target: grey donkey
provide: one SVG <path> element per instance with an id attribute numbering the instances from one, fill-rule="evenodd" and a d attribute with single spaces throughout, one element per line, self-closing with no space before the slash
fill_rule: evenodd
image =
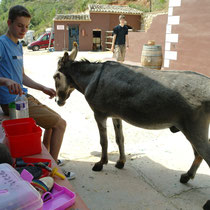
<path id="1" fill-rule="evenodd" d="M 92 63 L 86 60 L 79 61 L 75 61 L 78 50 L 75 43 L 73 49 L 70 55 L 66 52 L 62 58 L 58 61 L 58 68 L 54 76 L 57 95 L 57 105 L 63 106 L 73 90 L 76 89 L 83 94 L 94 113 L 95 119 L 97 123 L 100 135 L 100 141 L 102 148 L 101 160 L 94 164 L 93 171 L 101 171 L 104 164 L 108 164 L 107 145 L 108 147 L 106 122 L 108 117 L 112 117 L 113 122 L 116 135 L 116 141 L 119 147 L 120 156 L 115 166 L 120 169 L 124 167 L 126 160 L 124 149 L 124 140 L 122 128 L 122 120 L 139 127 L 149 129 L 159 129 L 170 128 L 172 132 L 176 132 L 181 131 L 190 142 L 194 151 L 195 157 L 191 167 L 187 173 L 181 175 L 180 182 L 186 183 L 195 176 L 197 170 L 203 159 L 204 159 L 210 167 L 210 145 L 208 137 L 208 133 L 210 117 L 210 78 L 200 74 L 188 71 L 160 71 L 147 69 L 143 67 L 131 66 L 109 61 L 102 63 Z"/>

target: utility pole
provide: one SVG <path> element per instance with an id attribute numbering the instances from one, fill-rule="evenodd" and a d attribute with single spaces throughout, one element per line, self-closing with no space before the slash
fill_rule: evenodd
<path id="1" fill-rule="evenodd" d="M 150 13 L 152 10 L 152 0 L 150 0 Z"/>

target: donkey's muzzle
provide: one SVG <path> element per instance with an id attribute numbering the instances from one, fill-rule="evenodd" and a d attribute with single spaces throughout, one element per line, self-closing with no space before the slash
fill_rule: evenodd
<path id="1" fill-rule="evenodd" d="M 58 100 L 57 103 L 60 107 L 61 106 L 65 105 L 65 101 L 62 101 Z"/>

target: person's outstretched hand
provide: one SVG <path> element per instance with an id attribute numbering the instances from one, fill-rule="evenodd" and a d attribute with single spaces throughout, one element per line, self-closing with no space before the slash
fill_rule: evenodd
<path id="1" fill-rule="evenodd" d="M 0 85 L 2 86 L 6 86 L 8 89 L 10 94 L 21 95 L 23 94 L 22 88 L 21 88 L 20 84 L 19 84 L 16 82 L 8 78 L 0 78 Z"/>
<path id="2" fill-rule="evenodd" d="M 56 95 L 56 91 L 54 89 L 50 88 L 44 87 L 42 91 L 44 92 L 42 93 L 46 93 L 45 94 L 50 96 L 50 99 L 54 98 Z"/>

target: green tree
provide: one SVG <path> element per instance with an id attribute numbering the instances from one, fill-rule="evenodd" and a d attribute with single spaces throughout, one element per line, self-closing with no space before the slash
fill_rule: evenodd
<path id="1" fill-rule="evenodd" d="M 6 21 L 2 21 L 0 25 L 0 36 L 6 33 L 8 27 Z"/>
<path id="2" fill-rule="evenodd" d="M 44 31 L 45 31 L 45 28 L 52 26 L 53 22 L 53 18 L 54 18 L 56 14 L 67 14 L 75 12 L 81 12 L 87 10 L 88 4 L 97 3 L 110 4 L 108 3 L 116 2 L 116 0 L 1 0 L 0 7 L 0 35 L 6 33 L 7 27 L 7 23 L 6 23 L 8 15 L 9 7 L 19 4 L 24 6 L 28 9 L 32 16 L 31 22 L 30 29 L 35 30 L 35 34 L 38 35 Z M 152 0 L 152 10 L 157 11 L 165 9 L 168 7 L 168 0 Z M 127 3 L 130 6 L 148 13 L 149 9 L 142 1 L 128 0 Z M 119 3 L 122 0 L 118 0 Z"/>

